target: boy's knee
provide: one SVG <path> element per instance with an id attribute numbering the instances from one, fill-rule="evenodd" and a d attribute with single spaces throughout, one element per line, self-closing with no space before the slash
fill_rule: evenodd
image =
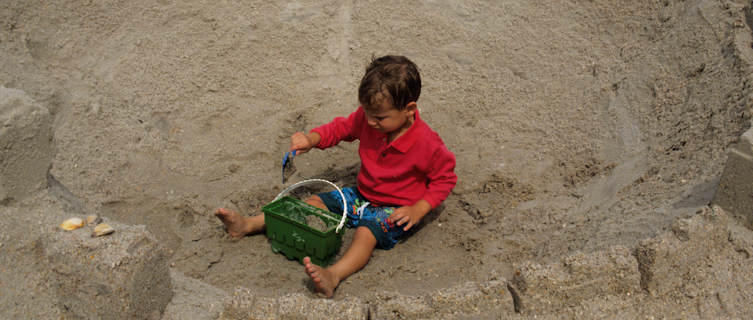
<path id="1" fill-rule="evenodd" d="M 377 245 L 378 243 L 377 235 L 374 232 L 374 231 L 369 228 L 365 226 L 358 226 L 354 234 L 354 240 L 359 239 L 364 240 L 369 243 L 372 243 L 372 245 Z"/>

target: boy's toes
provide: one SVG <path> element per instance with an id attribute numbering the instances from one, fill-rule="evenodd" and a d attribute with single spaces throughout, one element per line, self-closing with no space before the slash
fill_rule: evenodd
<path id="1" fill-rule="evenodd" d="M 327 298 L 331 298 L 333 296 L 334 290 L 337 285 L 333 280 L 333 275 L 328 271 L 312 263 L 310 257 L 305 257 L 303 261 L 304 266 L 307 273 L 314 284 L 317 292 L 324 294 Z"/>
<path id="2" fill-rule="evenodd" d="M 310 258 L 309 257 L 305 257 L 303 260 L 304 267 L 307 274 L 311 276 L 315 271 L 315 268 L 314 268 Z"/>
<path id="3" fill-rule="evenodd" d="M 312 260 L 308 257 L 305 257 L 303 261 L 305 270 L 306 272 L 310 277 L 310 278 L 316 282 L 320 282 L 321 280 L 319 273 L 317 272 L 319 268 L 310 261 Z"/>

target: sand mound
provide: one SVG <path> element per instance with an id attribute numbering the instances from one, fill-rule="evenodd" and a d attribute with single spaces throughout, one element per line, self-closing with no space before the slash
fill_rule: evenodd
<path id="1" fill-rule="evenodd" d="M 42 189 L 46 186 L 46 173 L 50 165 L 54 153 L 52 141 L 52 118 L 47 108 L 33 102 L 31 98 L 21 90 L 6 88 L 0 85 L 0 122 L 2 126 L 0 133 L 0 145 L 4 151 L 0 155 L 0 203 L 6 205 L 15 200 L 22 199 L 27 195 Z"/>
<path id="2" fill-rule="evenodd" d="M 457 156 L 459 184 L 441 208 L 428 216 L 412 236 L 391 251 L 377 251 L 369 265 L 338 287 L 336 301 L 352 299 L 373 304 L 406 300 L 418 316 L 421 304 L 414 298 L 433 292 L 427 302 L 454 294 L 510 288 L 517 311 L 538 310 L 518 300 L 548 298 L 540 292 L 519 287 L 571 286 L 586 280 L 574 275 L 561 283 L 546 283 L 540 275 L 560 274 L 559 263 L 606 266 L 601 274 L 631 269 L 617 291 L 643 295 L 655 289 L 642 277 L 655 265 L 633 256 L 636 248 L 662 250 L 638 243 L 662 236 L 680 221 L 722 210 L 709 208 L 727 160 L 727 149 L 750 127 L 751 35 L 748 3 L 702 1 L 645 3 L 606 2 L 506 3 L 426 1 L 403 4 L 334 2 L 192 3 L 169 1 L 6 1 L 0 5 L 0 124 L 0 201 L 4 227 L 17 229 L 0 239 L 2 252 L 17 252 L 2 260 L 4 266 L 16 260 L 48 278 L 52 273 L 32 257 L 48 258 L 50 239 L 40 237 L 67 216 L 95 213 L 127 225 L 143 225 L 162 247 L 177 285 L 174 301 L 197 305 L 183 290 L 211 291 L 218 302 L 237 290 L 278 303 L 278 297 L 311 298 L 312 294 L 300 265 L 272 252 L 263 235 L 230 241 L 211 211 L 225 205 L 252 216 L 286 186 L 280 184 L 280 161 L 291 135 L 352 111 L 357 105 L 355 88 L 371 55 L 406 54 L 420 66 L 424 86 L 419 104 L 421 115 Z M 352 186 L 359 165 L 354 143 L 297 157 L 292 182 L 316 177 Z M 46 278 L 29 275 L 15 297 L 0 296 L 8 315 L 35 314 L 29 303 Z M 51 294 L 39 294 L 44 300 L 38 315 L 72 312 Z M 236 302 L 231 309 L 245 317 L 249 303 Z M 2 283 L 14 283 L 16 276 L 4 267 Z M 164 317 L 175 317 L 180 307 L 171 306 Z"/>

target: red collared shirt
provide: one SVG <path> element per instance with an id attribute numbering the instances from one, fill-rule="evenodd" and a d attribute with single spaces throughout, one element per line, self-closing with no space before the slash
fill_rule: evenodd
<path id="1" fill-rule="evenodd" d="M 457 177 L 454 172 L 455 164 L 454 154 L 448 150 L 437 133 L 421 120 L 417 110 L 414 122 L 406 132 L 391 143 L 387 144 L 387 135 L 368 126 L 363 108 L 360 107 L 347 118 L 337 117 L 331 122 L 311 130 L 322 136 L 317 148 L 324 149 L 331 147 L 342 141 L 350 142 L 358 139 L 361 165 L 357 179 L 357 186 L 360 193 L 371 202 L 375 204 L 405 206 L 414 204 L 423 198 L 434 208 L 444 201 L 457 182 Z"/>

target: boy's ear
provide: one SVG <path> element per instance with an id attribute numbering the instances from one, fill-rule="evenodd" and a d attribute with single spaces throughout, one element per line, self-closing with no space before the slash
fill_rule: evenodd
<path id="1" fill-rule="evenodd" d="M 407 103 L 404 110 L 408 112 L 408 114 L 412 116 L 414 115 L 416 110 L 417 110 L 417 103 L 414 101 Z"/>

